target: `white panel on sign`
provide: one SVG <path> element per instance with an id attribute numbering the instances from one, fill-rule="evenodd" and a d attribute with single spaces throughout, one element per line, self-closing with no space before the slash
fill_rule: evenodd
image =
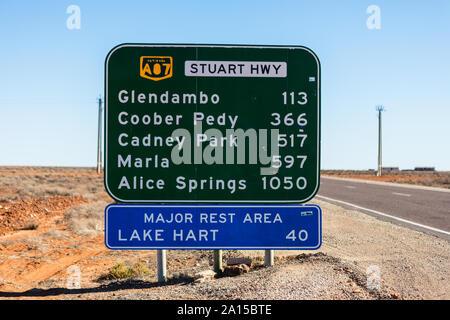
<path id="1" fill-rule="evenodd" d="M 287 74 L 287 62 L 261 62 L 255 61 L 251 62 L 245 61 L 185 61 L 185 76 L 200 77 L 258 77 L 281 78 L 285 78 Z"/>

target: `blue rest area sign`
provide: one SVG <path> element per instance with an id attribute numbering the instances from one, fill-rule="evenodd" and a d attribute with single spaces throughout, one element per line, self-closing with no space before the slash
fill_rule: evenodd
<path id="1" fill-rule="evenodd" d="M 315 250 L 321 246 L 321 210 L 319 206 L 313 205 L 151 205 L 113 204 L 107 206 L 105 210 L 105 245 L 111 249 L 256 249 L 286 249 Z"/>

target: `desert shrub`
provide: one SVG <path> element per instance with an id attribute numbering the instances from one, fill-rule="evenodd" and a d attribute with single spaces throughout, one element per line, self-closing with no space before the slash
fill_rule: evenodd
<path id="1" fill-rule="evenodd" d="M 66 212 L 64 217 L 64 221 L 69 227 L 73 232 L 79 235 L 93 235 L 102 232 L 104 229 L 104 211 L 108 203 L 104 201 L 97 201 L 97 202 L 76 206 L 71 208 Z"/>
<path id="2" fill-rule="evenodd" d="M 41 238 L 46 239 L 62 239 L 67 237 L 63 231 L 58 230 L 54 228 L 51 229 L 41 234 Z"/>
<path id="3" fill-rule="evenodd" d="M 141 277 L 150 273 L 150 272 L 145 263 L 140 260 L 131 267 L 127 266 L 123 263 L 118 263 L 112 267 L 109 271 L 106 276 L 102 277 L 105 279 L 114 280 L 132 278 L 137 277 Z"/>
<path id="4" fill-rule="evenodd" d="M 131 269 L 124 264 L 122 263 L 118 263 L 112 267 L 109 271 L 106 277 L 108 279 L 123 279 L 131 277 L 132 275 Z"/>
<path id="5" fill-rule="evenodd" d="M 32 236 L 23 240 L 23 241 L 27 246 L 29 251 L 30 250 L 42 252 L 47 252 L 47 245 L 45 244 L 40 236 Z"/>

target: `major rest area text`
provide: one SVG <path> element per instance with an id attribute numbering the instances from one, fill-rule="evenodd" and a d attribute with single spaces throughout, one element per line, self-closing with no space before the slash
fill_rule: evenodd
<path id="1" fill-rule="evenodd" d="M 200 213 L 181 212 L 167 214 L 159 213 L 144 213 L 143 218 L 144 224 L 159 224 L 180 225 L 180 228 L 175 228 L 170 230 L 160 229 L 129 229 L 125 230 L 117 229 L 117 239 L 122 242 L 131 241 L 165 241 L 166 232 L 173 241 L 197 241 L 201 242 L 216 241 L 216 237 L 219 230 L 211 228 L 199 229 L 187 229 L 182 227 L 191 224 L 201 225 L 241 223 L 246 224 L 282 224 L 283 222 L 279 213 L 275 212 L 254 212 L 243 215 L 238 215 L 234 212 L 202 212 Z M 242 221 L 235 221 L 240 218 Z"/>

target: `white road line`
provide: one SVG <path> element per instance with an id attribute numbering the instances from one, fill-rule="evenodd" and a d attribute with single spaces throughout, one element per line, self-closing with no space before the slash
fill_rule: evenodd
<path id="1" fill-rule="evenodd" d="M 405 223 L 423 228 L 428 230 L 437 232 L 445 234 L 450 236 L 450 232 L 432 227 L 421 224 L 394 216 L 378 211 L 362 207 L 354 204 L 331 198 L 319 195 L 316 195 L 316 197 L 332 201 L 353 207 L 359 209 L 367 211 L 381 216 L 386 217 Z"/>
<path id="2" fill-rule="evenodd" d="M 357 188 L 354 186 L 346 186 L 346 188 L 353 189 Z"/>
<path id="3" fill-rule="evenodd" d="M 412 194 L 408 194 L 402 193 L 392 192 L 392 194 L 401 196 L 410 197 L 411 195 Z"/>
<path id="4" fill-rule="evenodd" d="M 339 178 L 323 175 L 321 175 L 321 180 L 334 180 L 361 183 L 369 184 L 382 185 L 402 188 L 417 189 L 425 190 L 430 191 L 434 191 L 450 193 L 450 189 L 441 188 L 424 186 L 415 185 L 398 183 L 394 183 L 377 181 L 365 180 L 361 179 Z"/>

